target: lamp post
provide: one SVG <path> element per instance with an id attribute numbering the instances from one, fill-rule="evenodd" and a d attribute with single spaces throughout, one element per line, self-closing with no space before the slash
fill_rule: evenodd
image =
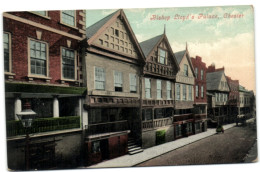
<path id="1" fill-rule="evenodd" d="M 24 106 L 24 110 L 23 110 L 20 112 L 16 114 L 18 118 L 22 123 L 23 127 L 25 128 L 26 134 L 26 149 L 25 156 L 26 166 L 26 170 L 29 170 L 30 165 L 29 164 L 29 134 L 28 129 L 31 128 L 31 127 L 34 119 L 36 115 L 36 114 L 32 109 L 31 111 L 31 106 L 29 102 L 26 102 Z"/>

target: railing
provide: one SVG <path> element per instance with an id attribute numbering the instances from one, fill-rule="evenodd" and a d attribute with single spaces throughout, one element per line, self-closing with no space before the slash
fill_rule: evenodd
<path id="1" fill-rule="evenodd" d="M 195 114 L 195 118 L 194 116 L 195 120 L 197 120 L 206 119 L 207 115 L 205 114 Z"/>
<path id="2" fill-rule="evenodd" d="M 189 120 L 194 118 L 194 114 L 190 113 L 188 114 L 186 114 L 174 115 L 174 122 L 180 121 Z"/>
<path id="3" fill-rule="evenodd" d="M 39 118 L 34 120 L 32 126 L 29 131 L 31 133 L 36 133 L 52 131 L 63 130 L 68 129 L 79 128 L 80 126 L 80 117 L 78 116 L 69 116 L 69 117 L 49 118 Z M 8 137 L 27 134 L 26 133 L 25 129 L 22 125 L 21 121 L 7 121 L 7 137 Z"/>
<path id="4" fill-rule="evenodd" d="M 108 122 L 104 123 L 90 124 L 85 126 L 86 132 L 86 134 L 90 135 L 106 133 L 115 132 L 130 130 L 129 129 L 127 120 L 121 120 L 123 121 Z"/>
<path id="5" fill-rule="evenodd" d="M 173 122 L 173 117 L 167 117 L 169 118 L 164 118 L 151 120 L 147 121 L 143 121 L 142 124 L 143 129 L 156 128 L 162 127 L 164 126 L 171 125 Z"/>

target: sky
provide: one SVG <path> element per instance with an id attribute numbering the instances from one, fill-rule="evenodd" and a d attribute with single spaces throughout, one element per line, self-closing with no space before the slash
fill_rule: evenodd
<path id="1" fill-rule="evenodd" d="M 184 50 L 187 42 L 189 52 L 191 57 L 200 56 L 207 66 L 211 65 L 213 63 L 215 64 L 216 68 L 225 67 L 225 74 L 233 79 L 239 80 L 240 85 L 244 86 L 249 90 L 256 90 L 255 81 L 254 28 L 254 10 L 252 6 L 220 6 L 216 7 L 195 7 L 173 8 L 153 8 L 141 9 L 143 8 L 123 9 L 133 30 L 139 42 L 141 42 L 163 33 L 165 27 L 167 36 L 172 48 L 173 52 Z M 87 27 L 90 26 L 101 19 L 117 10 L 115 9 L 87 10 L 86 17 L 86 23 Z"/>

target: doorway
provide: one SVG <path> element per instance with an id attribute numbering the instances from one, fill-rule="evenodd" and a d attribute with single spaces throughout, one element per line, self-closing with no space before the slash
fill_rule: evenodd
<path id="1" fill-rule="evenodd" d="M 101 152 L 102 160 L 106 160 L 109 159 L 109 152 L 108 141 L 106 138 L 105 140 L 101 140 L 100 146 Z"/>

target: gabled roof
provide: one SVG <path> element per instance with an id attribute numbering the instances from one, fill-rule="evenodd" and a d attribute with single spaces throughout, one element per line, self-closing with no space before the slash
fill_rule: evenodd
<path id="1" fill-rule="evenodd" d="M 149 56 L 152 52 L 154 48 L 156 48 L 163 39 L 165 39 L 166 43 L 169 48 L 170 54 L 172 55 L 173 59 L 174 62 L 178 72 L 179 70 L 180 69 L 174 54 L 172 50 L 171 45 L 170 45 L 164 30 L 164 33 L 160 35 L 154 37 L 145 41 L 141 42 L 140 45 L 145 56 L 145 58 L 149 57 Z"/>
<path id="2" fill-rule="evenodd" d="M 145 58 L 143 52 L 131 27 L 123 10 L 121 9 L 118 10 L 114 12 L 92 25 L 87 28 L 86 37 L 87 35 L 87 43 L 88 45 L 92 45 L 93 41 L 97 39 L 106 29 L 108 27 L 116 21 L 119 16 L 122 20 L 123 20 L 125 24 L 125 28 L 129 31 L 129 36 L 133 41 L 135 44 L 137 48 L 137 52 L 139 52 L 141 56 L 142 63 L 144 64 L 145 62 Z"/>
<path id="3" fill-rule="evenodd" d="M 183 51 L 176 52 L 175 55 L 175 56 L 177 60 L 177 61 L 179 65 L 182 60 L 186 51 L 187 50 L 183 50 Z"/>
<path id="4" fill-rule="evenodd" d="M 146 58 L 155 46 L 159 41 L 163 35 L 164 34 L 160 35 L 159 35 L 147 40 L 140 43 L 140 45 L 142 49 L 145 56 L 145 58 Z"/>
<path id="5" fill-rule="evenodd" d="M 87 38 L 91 38 L 98 30 L 112 18 L 119 10 L 118 10 L 114 12 L 102 19 L 98 21 L 92 25 L 87 28 L 86 30 L 86 34 Z"/>
<path id="6" fill-rule="evenodd" d="M 242 92 L 251 92 L 249 90 L 245 89 L 245 87 L 241 85 L 239 85 L 239 91 Z"/>
<path id="7" fill-rule="evenodd" d="M 190 57 L 189 52 L 187 47 L 187 43 L 186 45 L 186 49 L 175 53 L 175 56 L 179 65 L 180 65 L 180 64 L 184 57 L 186 57 L 190 66 L 192 72 L 194 77 L 195 77 L 195 73 Z"/>
<path id="8" fill-rule="evenodd" d="M 207 89 L 208 90 L 218 90 L 218 87 L 221 80 L 222 76 L 224 73 L 224 71 L 222 70 L 220 71 L 219 71 L 207 73 L 206 77 Z"/>

